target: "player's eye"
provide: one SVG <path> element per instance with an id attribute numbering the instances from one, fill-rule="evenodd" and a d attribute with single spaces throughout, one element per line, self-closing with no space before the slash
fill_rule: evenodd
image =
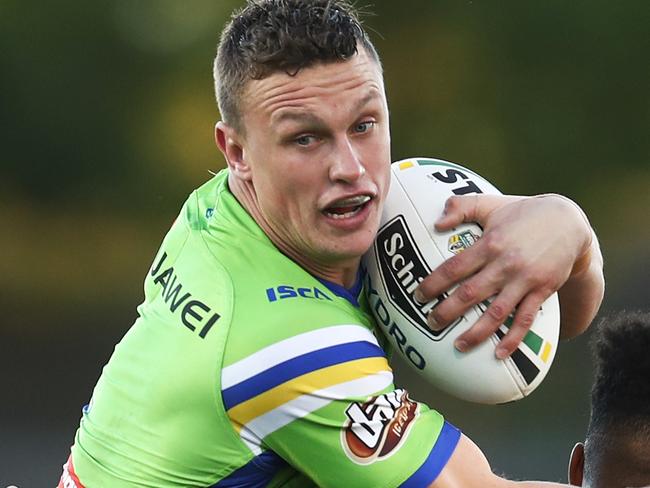
<path id="1" fill-rule="evenodd" d="M 355 125 L 353 129 L 355 133 L 365 133 L 370 131 L 375 124 L 375 122 L 373 121 L 365 121 L 359 123 Z"/>
<path id="2" fill-rule="evenodd" d="M 316 141 L 316 136 L 312 135 L 302 135 L 294 139 L 294 141 L 297 145 L 301 146 L 306 147 L 312 144 Z"/>

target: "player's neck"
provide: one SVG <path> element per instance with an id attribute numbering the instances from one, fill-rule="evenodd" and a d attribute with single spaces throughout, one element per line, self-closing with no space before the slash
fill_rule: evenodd
<path id="1" fill-rule="evenodd" d="M 360 262 L 360 257 L 355 257 L 334 263 L 328 262 L 321 262 L 311 258 L 296 248 L 279 234 L 264 216 L 259 207 L 254 188 L 249 184 L 236 178 L 230 177 L 228 181 L 230 191 L 244 208 L 251 216 L 278 249 L 304 269 L 314 276 L 350 289 L 355 283 Z"/>

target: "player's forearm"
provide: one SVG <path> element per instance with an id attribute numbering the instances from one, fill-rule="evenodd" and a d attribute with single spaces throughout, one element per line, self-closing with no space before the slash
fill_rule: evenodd
<path id="1" fill-rule="evenodd" d="M 586 263 L 580 263 L 580 257 L 576 262 L 573 273 L 567 281 L 558 291 L 561 316 L 561 339 L 567 339 L 577 336 L 587 328 L 594 318 L 603 299 L 604 292 L 603 259 L 596 234 L 592 232 L 592 238 L 588 252 L 585 256 L 590 260 Z"/>
<path id="2" fill-rule="evenodd" d="M 463 434 L 453 454 L 444 469 L 428 488 L 553 488 L 568 487 L 569 485 L 547 482 L 526 481 L 522 482 L 511 481 L 498 476 L 493 473 L 486 458 L 478 446 Z"/>
<path id="3" fill-rule="evenodd" d="M 562 488 L 560 487 L 567 488 L 571 486 L 564 484 L 549 482 L 531 482 L 525 481 L 523 482 L 512 482 L 512 488 Z"/>

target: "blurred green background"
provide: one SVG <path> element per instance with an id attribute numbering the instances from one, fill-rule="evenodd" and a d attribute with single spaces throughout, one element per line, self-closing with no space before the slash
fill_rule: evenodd
<path id="1" fill-rule="evenodd" d="M 231 0 L 140 0 L 31 2 L 0 0 L 0 393 L 0 486 L 38 487 L 56 484 L 83 406 L 114 345 L 135 319 L 135 308 L 142 298 L 142 281 L 163 236 L 188 193 L 224 164 L 213 142 L 213 126 L 218 117 L 212 89 L 211 67 L 219 32 L 231 10 L 243 2 Z M 650 227 L 646 223 L 650 209 L 650 5 L 646 0 L 606 1 L 499 1 L 376 0 L 365 21 L 382 56 L 391 110 L 394 160 L 415 155 L 443 158 L 470 166 L 508 193 L 561 192 L 582 205 L 598 232 L 606 259 L 607 295 L 601 314 L 617 309 L 650 307 Z M 529 398 L 516 404 L 496 407 L 469 405 L 436 392 L 397 364 L 398 376 L 415 395 L 441 410 L 483 448 L 496 471 L 517 478 L 565 479 L 566 461 L 573 442 L 582 437 L 588 418 L 588 392 L 592 375 L 587 335 L 561 346 L 556 362 L 544 384 Z"/>

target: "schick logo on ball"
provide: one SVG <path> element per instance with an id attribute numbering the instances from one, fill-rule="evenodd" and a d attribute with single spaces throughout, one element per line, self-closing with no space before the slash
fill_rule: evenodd
<path id="1" fill-rule="evenodd" d="M 446 294 L 441 295 L 431 302 L 422 304 L 415 300 L 413 294 L 417 286 L 431 271 L 421 256 L 407 227 L 403 215 L 398 215 L 379 230 L 375 243 L 375 251 L 380 268 L 382 277 L 391 302 L 396 306 L 398 310 L 430 337 L 438 339 L 442 331 L 433 331 L 428 327 L 426 317 L 429 311 L 446 298 Z"/>

